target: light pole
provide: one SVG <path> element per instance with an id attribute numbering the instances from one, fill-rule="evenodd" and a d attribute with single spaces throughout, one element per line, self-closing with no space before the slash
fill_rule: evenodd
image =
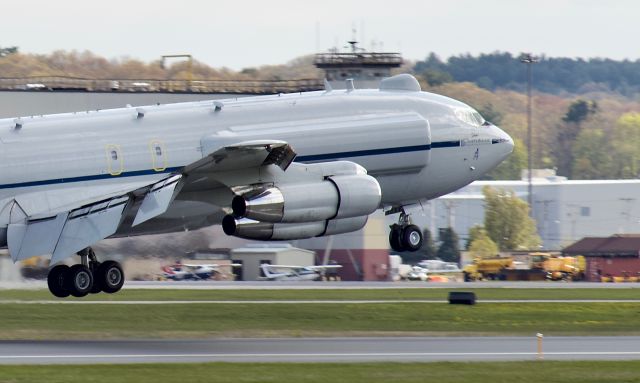
<path id="1" fill-rule="evenodd" d="M 532 64 L 538 62 L 538 59 L 529 53 L 523 53 L 520 59 L 520 62 L 526 64 L 527 72 L 527 100 L 528 98 L 527 106 L 527 141 L 528 163 L 528 201 L 530 212 L 530 216 L 533 217 L 533 210 L 532 177 L 532 165 L 533 161 L 532 144 Z"/>

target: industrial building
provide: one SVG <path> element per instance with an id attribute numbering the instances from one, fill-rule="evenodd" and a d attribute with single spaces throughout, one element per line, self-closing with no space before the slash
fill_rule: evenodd
<path id="1" fill-rule="evenodd" d="M 586 261 L 586 280 L 599 282 L 605 277 L 610 281 L 619 281 L 634 280 L 640 276 L 640 235 L 615 235 L 608 237 L 586 237 L 562 250 L 562 255 L 575 256 L 581 255 L 585 257 Z"/>
<path id="2" fill-rule="evenodd" d="M 640 193 L 640 180 L 568 180 L 564 177 L 556 176 L 553 170 L 535 173 L 532 182 L 532 215 L 536 222 L 538 232 L 542 240 L 542 248 L 548 250 L 558 250 L 584 237 L 604 237 L 616 234 L 640 233 L 640 209 L 638 205 Z M 452 227 L 459 235 L 462 241 L 466 240 L 470 227 L 483 224 L 484 218 L 484 198 L 482 190 L 486 186 L 511 190 L 519 197 L 526 201 L 528 196 L 528 181 L 477 181 L 455 192 L 426 203 L 421 211 L 414 213 L 414 218 L 437 235 L 439 228 Z"/>
<path id="3" fill-rule="evenodd" d="M 378 211 L 369 217 L 368 223 L 363 229 L 350 233 L 326 237 L 319 237 L 305 240 L 295 241 L 297 246 L 315 250 L 318 258 L 318 264 L 327 264 L 332 261 L 342 266 L 338 273 L 342 280 L 355 281 L 386 281 L 390 279 L 390 268 L 388 234 L 388 229 L 383 211 Z"/>
<path id="4" fill-rule="evenodd" d="M 245 281 L 253 281 L 258 280 L 264 276 L 259 265 L 264 264 L 299 266 L 308 266 L 315 265 L 315 252 L 294 247 L 289 244 L 283 243 L 263 243 L 261 244 L 249 244 L 244 247 L 238 248 L 231 250 L 231 257 L 232 263 L 242 265 L 234 268 L 234 273 L 236 276 L 236 280 Z"/>

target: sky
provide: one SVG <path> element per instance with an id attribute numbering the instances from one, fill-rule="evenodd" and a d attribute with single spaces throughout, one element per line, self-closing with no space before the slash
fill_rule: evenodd
<path id="1" fill-rule="evenodd" d="M 442 58 L 465 53 L 477 54 L 497 51 L 522 52 L 568 57 L 602 57 L 634 60 L 640 58 L 637 39 L 640 35 L 640 1 L 626 0 L 392 0 L 328 0 L 316 1 L 294 0 L 240 0 L 224 1 L 188 0 L 170 1 L 148 0 L 114 0 L 102 1 L 80 0 L 8 0 L 1 3 L 0 46 L 18 46 L 22 52 L 47 53 L 57 50 L 88 50 L 108 58 L 132 57 L 146 61 L 154 60 L 165 54 L 191 54 L 198 60 L 215 67 L 228 67 L 236 70 L 268 64 L 281 64 L 300 56 L 335 47 L 342 48 L 351 37 L 355 26 L 357 39 L 365 49 L 400 51 L 406 59 L 420 60 L 433 51 Z"/>

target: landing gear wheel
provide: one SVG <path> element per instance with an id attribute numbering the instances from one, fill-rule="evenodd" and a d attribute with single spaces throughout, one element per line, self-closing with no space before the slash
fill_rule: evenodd
<path id="1" fill-rule="evenodd" d="M 100 264 L 96 265 L 92 265 L 91 270 L 93 278 L 93 283 L 92 288 L 90 292 L 92 294 L 96 294 L 102 292 L 102 286 L 101 279 L 98 275 L 98 271 Z"/>
<path id="2" fill-rule="evenodd" d="M 100 285 L 103 292 L 108 293 L 114 293 L 120 290 L 124 283 L 124 273 L 119 263 L 114 261 L 104 261 L 98 268 L 96 275 L 98 282 Z"/>
<path id="3" fill-rule="evenodd" d="M 49 290 L 53 295 L 60 298 L 64 298 L 69 297 L 70 293 L 65 287 L 64 280 L 65 282 L 65 277 L 69 269 L 68 265 L 57 265 L 50 270 L 47 277 L 47 281 Z"/>
<path id="4" fill-rule="evenodd" d="M 420 249 L 422 245 L 423 241 L 423 237 L 420 228 L 415 225 L 407 225 L 402 231 L 402 236 L 401 241 L 404 248 L 409 251 L 414 252 Z"/>
<path id="5" fill-rule="evenodd" d="M 389 236 L 389 242 L 392 249 L 397 252 L 401 252 L 406 251 L 402 243 L 402 232 L 403 234 L 402 226 L 395 224 L 391 226 L 391 230 Z"/>
<path id="6" fill-rule="evenodd" d="M 93 277 L 88 267 L 80 264 L 77 264 L 70 267 L 64 276 L 64 284 L 69 293 L 75 297 L 84 297 L 91 291 L 93 284 Z"/>

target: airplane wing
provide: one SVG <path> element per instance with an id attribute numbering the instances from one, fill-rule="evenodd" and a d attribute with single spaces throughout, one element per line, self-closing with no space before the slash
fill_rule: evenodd
<path id="1" fill-rule="evenodd" d="M 262 264 L 266 267 L 273 269 L 298 269 L 309 268 L 308 266 L 294 265 L 284 265 L 266 264 Z"/>
<path id="2" fill-rule="evenodd" d="M 308 269 L 313 270 L 319 270 L 338 269 L 343 267 L 340 265 L 319 265 L 317 266 L 311 266 L 307 267 Z"/>
<path id="3" fill-rule="evenodd" d="M 285 265 L 268 265 L 268 267 L 276 269 L 289 269 L 294 270 L 305 269 L 314 271 L 317 270 L 335 269 L 342 268 L 342 266 L 340 265 L 319 265 L 315 266 Z"/>
<path id="4" fill-rule="evenodd" d="M 68 195 L 64 198 L 53 198 L 47 193 L 61 193 L 57 191 L 43 191 L 16 198 L 13 209 L 24 218 L 16 220 L 8 226 L 7 237 L 9 251 L 14 262 L 38 255 L 52 254 L 51 264 L 55 264 L 98 241 L 113 235 L 129 213 L 134 217 L 132 227 L 165 213 L 182 187 L 200 179 L 211 177 L 214 173 L 272 165 L 276 165 L 285 171 L 297 154 L 286 142 L 280 141 L 259 140 L 242 142 L 221 147 L 200 159 L 157 181 L 153 181 L 147 184 L 132 184 L 122 190 L 105 190 L 104 194 L 96 193 L 83 199 L 80 195 L 75 203 L 71 203 Z M 34 201 L 49 201 L 48 205 L 44 206 Z M 56 204 L 50 201 L 63 201 Z"/>

